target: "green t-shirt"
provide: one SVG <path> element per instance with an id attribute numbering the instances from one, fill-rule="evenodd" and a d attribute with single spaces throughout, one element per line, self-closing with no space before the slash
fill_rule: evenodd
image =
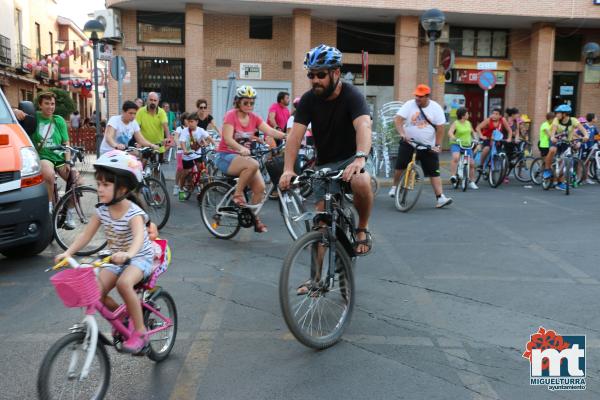
<path id="1" fill-rule="evenodd" d="M 140 126 L 141 133 L 143 137 L 153 144 L 161 144 L 165 138 L 163 127 L 163 124 L 168 123 L 167 113 L 163 109 L 159 107 L 154 115 L 149 113 L 146 106 L 144 106 L 137 111 L 136 120 Z"/>
<path id="2" fill-rule="evenodd" d="M 40 111 L 36 112 L 37 126 L 36 130 L 32 138 L 39 153 L 40 159 L 50 161 L 57 165 L 65 162 L 64 151 L 56 150 L 49 150 L 48 147 L 61 145 L 69 141 L 68 130 L 65 120 L 60 115 L 55 115 L 50 119 L 44 117 Z"/>
<path id="3" fill-rule="evenodd" d="M 551 130 L 551 126 L 550 122 L 546 121 L 541 125 L 539 133 L 539 148 L 549 148 L 550 146 L 550 140 L 549 135 Z"/>
<path id="4" fill-rule="evenodd" d="M 576 127 L 579 123 L 577 119 L 578 118 L 570 117 L 570 123 L 565 124 L 557 119 L 559 118 L 554 118 L 553 123 L 552 121 L 552 126 L 557 126 L 555 133 L 555 135 L 567 134 L 567 140 L 570 141 L 573 139 L 573 133 Z"/>
<path id="5" fill-rule="evenodd" d="M 171 111 L 170 110 L 167 114 L 168 118 L 168 123 L 169 131 L 171 132 L 175 130 L 176 128 L 176 123 L 177 117 L 175 112 Z"/>
<path id="6" fill-rule="evenodd" d="M 470 121 L 461 122 L 460 120 L 455 120 L 455 129 L 454 134 L 456 139 L 460 139 L 462 147 L 467 147 L 471 145 L 472 141 L 472 126 Z M 459 144 L 455 139 L 449 143 L 452 144 Z"/>

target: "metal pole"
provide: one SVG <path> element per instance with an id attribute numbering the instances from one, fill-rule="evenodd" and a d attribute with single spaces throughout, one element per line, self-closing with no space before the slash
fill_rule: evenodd
<path id="1" fill-rule="evenodd" d="M 122 81 L 120 72 L 117 76 L 118 80 L 117 79 L 118 87 L 118 105 L 117 109 L 121 109 L 119 108 L 122 107 Z M 114 60 L 117 64 L 117 71 L 121 72 L 120 71 L 120 57 L 116 57 Z"/>
<path id="2" fill-rule="evenodd" d="M 431 35 L 429 37 L 429 50 L 428 71 L 428 84 L 433 94 L 433 66 L 434 62 L 435 44 L 433 37 L 435 36 Z"/>
<path id="3" fill-rule="evenodd" d="M 96 154 L 98 158 L 100 155 L 100 145 L 102 140 L 102 136 L 100 124 L 100 117 L 99 112 L 100 100 L 98 88 L 98 71 L 97 67 L 98 49 L 98 41 L 97 39 L 93 41 L 93 53 L 94 75 L 95 97 L 95 106 L 96 116 L 95 120 L 96 126 Z"/>
<path id="4" fill-rule="evenodd" d="M 109 77 L 108 70 L 108 64 L 105 59 L 104 64 L 104 72 L 105 70 L 104 79 L 104 85 L 105 91 L 104 91 L 106 99 L 106 113 L 105 117 L 108 122 L 109 116 L 109 92 L 108 81 Z"/>
<path id="5" fill-rule="evenodd" d="M 485 120 L 488 116 L 488 92 L 490 91 L 486 90 L 484 92 L 484 118 Z"/>

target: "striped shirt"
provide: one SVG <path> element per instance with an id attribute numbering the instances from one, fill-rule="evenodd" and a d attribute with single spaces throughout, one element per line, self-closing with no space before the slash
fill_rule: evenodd
<path id="1" fill-rule="evenodd" d="M 135 203 L 131 202 L 129 210 L 119 219 L 113 219 L 109 212 L 109 207 L 104 205 L 96 208 L 97 214 L 104 228 L 107 241 L 107 246 L 110 251 L 114 253 L 121 251 L 126 252 L 129 248 L 133 240 L 133 234 L 129 223 L 132 218 L 138 215 L 142 216 L 145 224 L 149 220 L 147 214 Z M 139 257 L 148 257 L 152 260 L 153 252 L 146 228 L 144 231 L 144 241 L 142 246 L 138 253 L 132 258 Z"/>

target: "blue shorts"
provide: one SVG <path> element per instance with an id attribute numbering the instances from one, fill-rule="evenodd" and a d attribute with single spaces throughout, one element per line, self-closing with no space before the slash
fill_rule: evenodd
<path id="1" fill-rule="evenodd" d="M 461 147 L 457 144 L 452 144 L 451 147 L 451 152 L 454 153 L 460 153 L 461 151 Z M 467 149 L 465 149 L 466 154 L 467 154 L 471 157 L 473 157 L 473 152 L 471 148 Z"/>
<path id="2" fill-rule="evenodd" d="M 131 259 L 129 265 L 125 266 L 121 265 L 109 265 L 103 268 L 108 270 L 118 276 L 120 276 L 125 269 L 130 266 L 134 267 L 142 271 L 144 279 L 148 278 L 152 272 L 153 266 L 153 256 L 147 257 L 142 256 L 138 256 Z"/>
<path id="3" fill-rule="evenodd" d="M 226 174 L 229 172 L 227 172 L 233 160 L 237 157 L 238 157 L 238 154 L 230 153 L 219 152 L 216 156 L 215 161 L 217 167 L 222 173 Z"/>

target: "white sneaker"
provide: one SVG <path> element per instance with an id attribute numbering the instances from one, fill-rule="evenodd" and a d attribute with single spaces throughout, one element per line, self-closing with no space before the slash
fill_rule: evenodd
<path id="1" fill-rule="evenodd" d="M 72 230 L 76 228 L 74 217 L 74 209 L 70 208 L 66 210 L 68 211 L 67 212 L 65 221 L 63 225 L 63 228 L 68 230 Z"/>
<path id="2" fill-rule="evenodd" d="M 588 179 L 585 180 L 585 184 L 593 185 L 597 183 L 592 180 L 588 178 Z"/>
<path id="3" fill-rule="evenodd" d="M 173 188 L 173 192 L 172 194 L 176 196 L 178 196 L 179 192 L 179 188 L 178 185 L 174 185 Z"/>
<path id="4" fill-rule="evenodd" d="M 391 186 L 390 191 L 389 189 L 388 195 L 393 198 L 395 197 L 395 193 L 397 188 L 396 186 Z"/>
<path id="5" fill-rule="evenodd" d="M 470 181 L 469 184 L 469 188 L 475 190 L 479 189 L 479 187 L 474 183 L 476 182 Z"/>
<path id="6" fill-rule="evenodd" d="M 436 208 L 441 208 L 452 203 L 453 202 L 452 198 L 446 197 L 443 193 L 437 200 L 436 204 Z"/>

